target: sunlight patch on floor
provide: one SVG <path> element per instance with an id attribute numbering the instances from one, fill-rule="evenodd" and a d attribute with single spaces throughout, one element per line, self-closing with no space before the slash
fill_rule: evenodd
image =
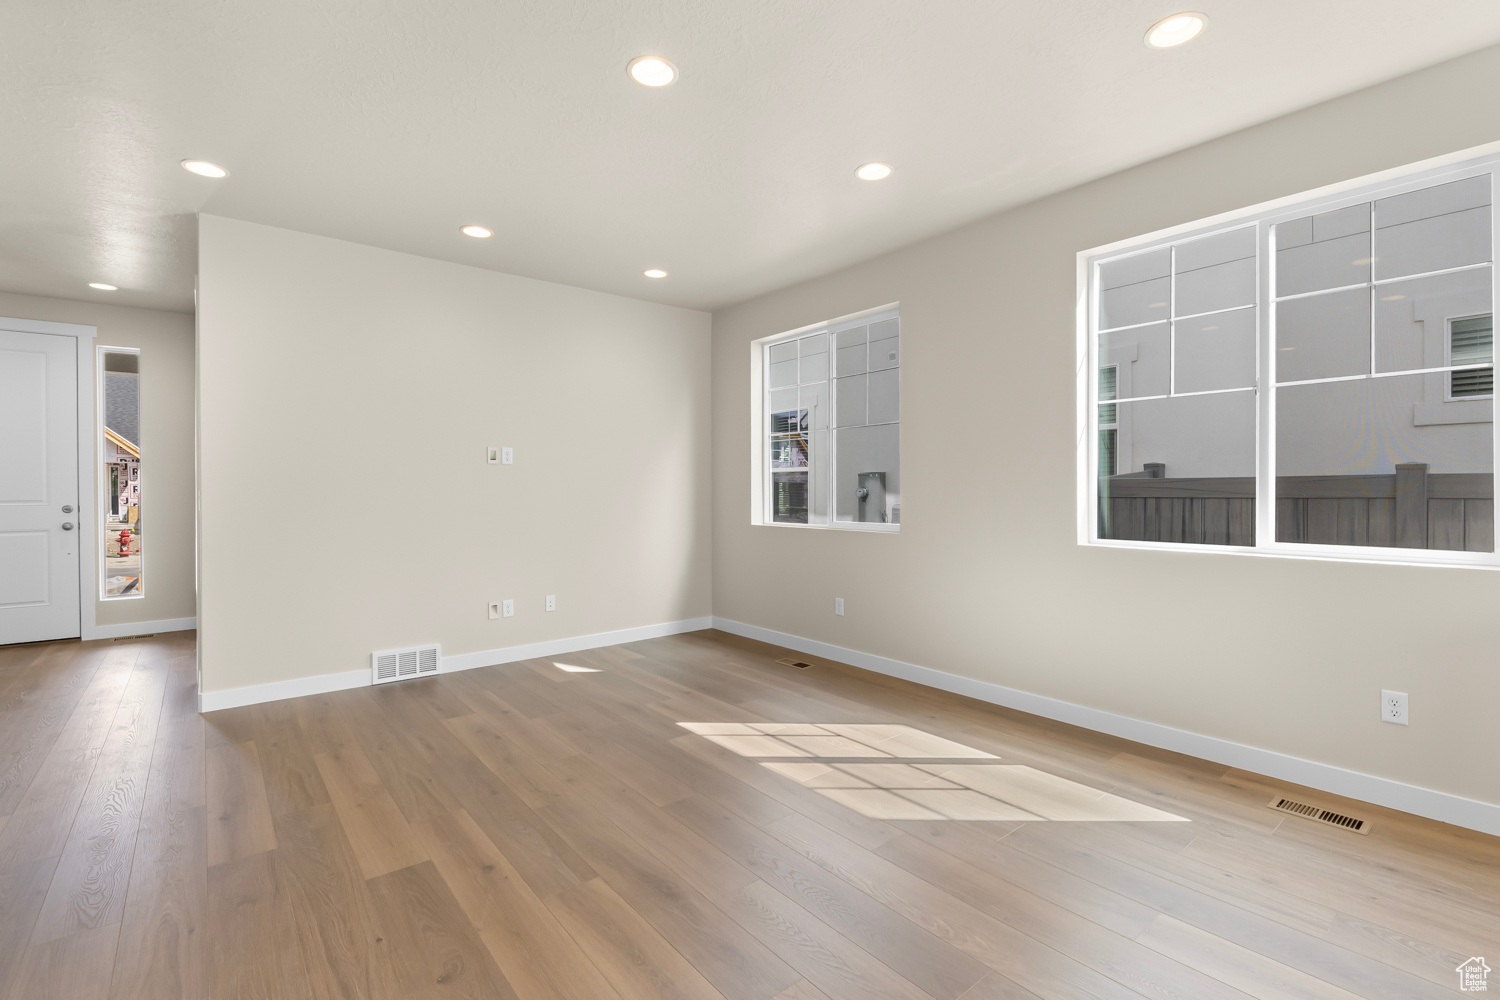
<path id="1" fill-rule="evenodd" d="M 903 725 L 872 724 L 700 723 L 678 722 L 679 726 L 743 755 L 753 757 L 882 757 L 960 759 L 998 759 L 992 754 Z"/>
<path id="2" fill-rule="evenodd" d="M 554 661 L 553 666 L 560 670 L 570 673 L 588 673 L 603 672 L 599 669 L 573 665 Z"/>
<path id="3" fill-rule="evenodd" d="M 872 819 L 892 820 L 1043 821 L 1096 822 L 1188 822 L 1185 818 L 1026 765 L 961 762 L 972 759 L 1000 760 L 995 755 L 906 726 L 787 723 L 677 723 L 681 727 L 742 756 L 760 759 L 761 766 Z M 857 758 L 883 758 L 868 763 Z"/>

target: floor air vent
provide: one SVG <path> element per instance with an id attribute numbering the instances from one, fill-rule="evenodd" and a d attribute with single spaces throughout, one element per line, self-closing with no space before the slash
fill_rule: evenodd
<path id="1" fill-rule="evenodd" d="M 417 677 L 437 674 L 440 660 L 440 646 L 433 645 L 374 652 L 372 656 L 373 683 L 380 684 Z"/>
<path id="2" fill-rule="evenodd" d="M 1366 820 L 1353 817 L 1283 797 L 1278 797 L 1270 802 L 1271 808 L 1363 834 L 1368 834 L 1370 825 Z"/>
<path id="3" fill-rule="evenodd" d="M 803 669 L 809 668 L 813 665 L 809 662 L 788 658 L 782 658 L 775 661 L 781 664 Z"/>

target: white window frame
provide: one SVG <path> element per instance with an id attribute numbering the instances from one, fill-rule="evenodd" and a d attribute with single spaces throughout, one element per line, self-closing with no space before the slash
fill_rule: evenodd
<path id="1" fill-rule="evenodd" d="M 1077 452 L 1077 536 L 1079 545 L 1102 547 L 1409 565 L 1454 566 L 1500 570 L 1500 535 L 1494 553 L 1276 542 L 1274 393 L 1276 356 L 1273 312 L 1267 300 L 1275 258 L 1274 225 L 1473 176 L 1491 175 L 1491 315 L 1495 316 L 1495 299 L 1500 290 L 1496 249 L 1500 247 L 1500 212 L 1495 200 L 1500 183 L 1500 141 L 1253 206 L 1080 252 L 1077 256 L 1076 344 Z M 1257 260 L 1256 505 L 1256 540 L 1253 546 L 1166 542 L 1098 538 L 1098 404 L 1098 268 L 1101 263 L 1252 225 L 1257 228 Z M 1495 426 L 1492 466 L 1500 483 L 1500 426 Z M 1389 373 L 1407 375 L 1441 372 L 1447 382 L 1448 367 Z M 1411 275 L 1376 282 L 1411 280 L 1426 275 Z M 1494 396 L 1471 399 L 1495 401 Z"/>
<path id="2" fill-rule="evenodd" d="M 903 358 L 896 365 L 899 400 L 901 375 L 904 359 L 904 334 L 900 332 L 900 303 L 896 302 L 853 313 L 757 340 L 752 343 L 752 373 L 755 404 L 753 425 L 757 431 L 752 482 L 758 484 L 752 510 L 752 524 L 794 529 L 843 530 L 899 534 L 901 523 L 842 521 L 837 518 L 837 500 L 834 489 L 838 458 L 836 415 L 837 407 L 836 340 L 839 331 L 889 317 L 898 319 L 898 340 Z M 805 523 L 774 521 L 770 515 L 774 479 L 770 466 L 771 409 L 770 404 L 769 351 L 773 346 L 826 332 L 830 336 L 829 386 L 828 457 L 821 463 L 816 453 L 811 454 L 808 468 L 809 520 Z M 828 509 L 824 519 L 814 521 L 812 512 L 813 480 L 814 475 L 826 478 Z M 904 421 L 904 410 L 898 421 L 898 462 L 901 448 L 900 429 Z"/>

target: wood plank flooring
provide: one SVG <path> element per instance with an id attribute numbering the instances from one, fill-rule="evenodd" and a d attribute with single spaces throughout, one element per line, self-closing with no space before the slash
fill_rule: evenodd
<path id="1" fill-rule="evenodd" d="M 1456 966 L 1473 955 L 1500 967 L 1500 840 L 1054 723 L 824 661 L 796 670 L 774 662 L 787 651 L 712 631 L 198 716 L 192 633 L 128 641 L 0 647 L 0 1000 L 180 1000 L 484 998 L 488 1000 L 1334 1000 L 1419 1000 L 1459 993 Z M 1267 809 L 1281 792 L 1370 819 L 1364 837 Z"/>

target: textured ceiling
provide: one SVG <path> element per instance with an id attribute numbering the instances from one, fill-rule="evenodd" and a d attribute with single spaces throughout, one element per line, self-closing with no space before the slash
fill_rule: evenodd
<path id="1" fill-rule="evenodd" d="M 1135 0 L 544 0 L 8 0 L 0 19 L 0 289 L 76 298 L 104 297 L 84 287 L 91 280 L 121 285 L 108 302 L 189 310 L 198 210 L 504 271 L 693 307 L 712 308 L 884 252 L 983 215 L 1500 40 L 1500 4 L 1487 0 L 1202 0 L 1211 29 L 1183 50 L 1151 51 L 1140 42 L 1145 28 L 1176 4 Z M 683 77 L 656 92 L 634 85 L 623 72 L 629 58 L 651 51 L 676 61 Z M 184 156 L 217 160 L 233 172 L 224 182 L 193 177 L 176 166 Z M 854 180 L 854 167 L 877 158 L 896 164 L 895 176 L 877 184 Z M 494 228 L 495 239 L 472 241 L 456 231 L 472 221 Z M 639 276 L 652 265 L 672 272 L 663 282 Z"/>

